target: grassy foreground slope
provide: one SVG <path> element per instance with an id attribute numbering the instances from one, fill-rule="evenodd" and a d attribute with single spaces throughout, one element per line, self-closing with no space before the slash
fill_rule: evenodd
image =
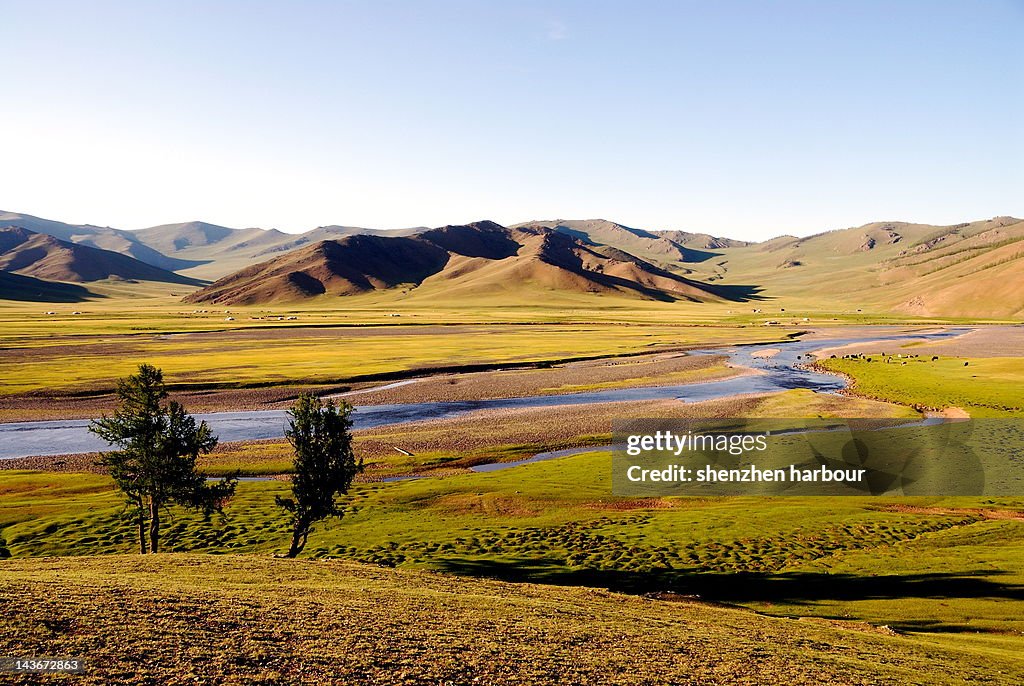
<path id="1" fill-rule="evenodd" d="M 75 683 L 274 683 L 306 681 L 353 684 L 407 683 L 486 684 L 561 683 L 896 684 L 1019 683 L 1024 675 L 1020 662 L 976 655 L 857 625 L 763 617 L 748 611 L 695 603 L 625 596 L 588 588 L 557 588 L 457 578 L 329 561 L 289 561 L 254 557 L 165 555 L 153 558 L 112 556 L 86 558 L 11 560 L 0 567 L 0 599 L 19 611 L 0 614 L 0 654 L 87 656 L 90 671 Z M 38 677 L 7 677 L 8 683 L 38 683 Z"/>
<path id="2" fill-rule="evenodd" d="M 967 634 L 979 649 L 1020 653 L 1024 628 L 1019 609 L 1024 592 L 1024 503 L 1019 498 L 783 497 L 629 499 L 610 497 L 609 455 L 592 452 L 500 471 L 387 483 L 356 484 L 349 498 L 344 519 L 318 524 L 305 554 L 388 566 L 572 586 L 597 586 L 638 593 L 669 591 L 747 606 L 769 614 L 859 620 L 954 643 Z M 135 548 L 135 533 L 108 478 L 102 475 L 0 471 L 0 556 L 23 557 L 131 553 Z M 204 522 L 202 517 L 174 509 L 165 526 L 165 550 L 268 555 L 286 549 L 288 529 L 273 496 L 286 494 L 284 482 L 242 482 L 223 519 Z"/>

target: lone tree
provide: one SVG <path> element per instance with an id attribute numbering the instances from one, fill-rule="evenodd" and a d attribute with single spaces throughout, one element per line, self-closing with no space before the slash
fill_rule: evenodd
<path id="1" fill-rule="evenodd" d="M 335 499 L 336 495 L 347 493 L 353 479 L 363 468 L 362 459 L 356 460 L 351 443 L 352 407 L 344 402 L 339 406 L 329 399 L 325 404 L 315 394 L 301 394 L 289 413 L 291 420 L 285 433 L 295 452 L 292 498 L 276 497 L 276 503 L 292 516 L 292 538 L 287 557 L 295 557 L 303 550 L 314 523 L 332 516 L 340 518 L 343 514 Z"/>
<path id="2" fill-rule="evenodd" d="M 99 464 L 105 466 L 135 512 L 141 553 L 147 553 L 147 522 L 149 552 L 159 552 L 161 513 L 167 506 L 174 504 L 202 512 L 206 516 L 220 511 L 224 502 L 233 495 L 238 477 L 231 476 L 211 484 L 196 469 L 197 456 L 210 452 L 218 442 L 205 422 L 197 422 L 176 402 L 163 403 L 167 394 L 161 370 L 144 363 L 135 375 L 119 380 L 117 391 L 119 405 L 112 417 L 104 417 L 91 423 L 90 430 L 109 443 L 120 447 L 117 451 L 101 453 Z"/>

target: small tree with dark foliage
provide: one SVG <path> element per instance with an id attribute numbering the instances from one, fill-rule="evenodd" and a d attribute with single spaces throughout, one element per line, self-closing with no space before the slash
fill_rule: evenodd
<path id="1" fill-rule="evenodd" d="M 313 394 L 302 394 L 289 412 L 291 419 L 285 434 L 294 449 L 295 456 L 291 498 L 276 497 L 276 503 L 291 515 L 292 537 L 286 557 L 296 557 L 304 548 L 313 524 L 329 517 L 341 517 L 343 513 L 336 500 L 336 496 L 346 494 L 356 474 L 363 470 L 362 459 L 356 460 L 351 443 L 352 407 L 343 401 L 340 406 L 329 400 L 325 403 Z"/>
<path id="2" fill-rule="evenodd" d="M 210 484 L 196 468 L 197 456 L 211 452 L 218 442 L 205 422 L 197 422 L 177 402 L 162 403 L 168 397 L 161 370 L 143 363 L 137 373 L 118 382 L 119 405 L 113 416 L 91 422 L 90 430 L 108 442 L 119 447 L 118 451 L 101 453 L 99 464 L 108 468 L 111 476 L 134 510 L 138 527 L 140 552 L 147 553 L 147 522 L 149 552 L 159 552 L 161 512 L 172 503 L 199 511 L 207 516 L 220 511 L 224 502 L 233 495 L 238 479 L 234 475 Z"/>

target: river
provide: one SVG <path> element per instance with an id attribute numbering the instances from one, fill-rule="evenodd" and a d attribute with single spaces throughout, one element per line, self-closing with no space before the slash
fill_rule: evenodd
<path id="1" fill-rule="evenodd" d="M 961 335 L 971 329 L 956 328 L 926 333 L 907 332 L 896 327 L 863 328 L 857 337 L 818 338 L 779 343 L 726 347 L 691 351 L 695 355 L 710 354 L 727 355 L 732 365 L 752 368 L 761 373 L 716 381 L 669 386 L 615 389 L 591 392 L 450 402 L 432 402 L 358 406 L 353 416 L 355 428 L 367 428 L 456 416 L 477 410 L 531 408 L 598 403 L 668 399 L 695 402 L 746 394 L 761 394 L 793 389 L 807 389 L 818 392 L 833 393 L 845 387 L 844 378 L 797 368 L 801 357 L 812 351 L 866 341 L 900 341 L 908 339 L 938 339 Z M 0 459 L 93 452 L 108 448 L 106 443 L 88 431 L 89 419 L 0 423 Z M 285 409 L 197 414 L 198 418 L 206 421 L 222 442 L 281 438 L 288 421 Z M 760 357 L 757 353 L 775 349 L 780 351 L 771 357 Z"/>

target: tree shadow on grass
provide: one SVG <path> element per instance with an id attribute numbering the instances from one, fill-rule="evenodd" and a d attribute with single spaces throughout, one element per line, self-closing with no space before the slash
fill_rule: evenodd
<path id="1" fill-rule="evenodd" d="M 598 587 L 630 594 L 668 592 L 698 596 L 703 599 L 727 603 L 776 602 L 796 605 L 824 601 L 991 598 L 1024 601 L 1024 586 L 1000 582 L 991 578 L 1007 572 L 980 571 L 976 572 L 862 576 L 855 575 L 800 572 L 776 574 L 746 573 L 705 573 L 664 570 L 644 572 L 571 568 L 556 560 L 514 560 L 447 559 L 438 562 L 443 572 L 460 575 L 493 578 L 511 582 L 545 583 L 558 585 Z"/>
<path id="2" fill-rule="evenodd" d="M 946 623 L 939 620 L 904 620 L 888 624 L 893 629 L 905 632 L 959 634 L 977 634 L 981 633 L 994 634 L 1002 634 L 1020 636 L 1019 632 L 1011 628 L 999 629 L 987 628 L 983 626 L 967 624 L 956 624 Z"/>

